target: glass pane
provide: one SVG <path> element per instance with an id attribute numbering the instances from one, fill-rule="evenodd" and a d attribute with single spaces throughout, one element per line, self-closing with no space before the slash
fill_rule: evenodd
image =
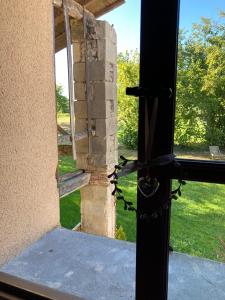
<path id="1" fill-rule="evenodd" d="M 225 194 L 225 185 L 207 183 L 193 182 L 188 181 L 185 186 L 182 186 L 182 195 L 175 201 L 172 204 L 171 235 L 171 245 L 174 251 L 186 253 L 190 255 L 202 257 L 218 261 L 225 262 L 225 254 L 224 250 L 225 242 L 225 220 L 224 216 L 225 210 L 225 204 L 224 200 Z M 174 179 L 173 185 L 174 190 L 177 186 L 177 183 Z"/>
<path id="2" fill-rule="evenodd" d="M 176 294 L 177 299 L 182 299 L 185 291 L 185 299 L 203 299 L 207 300 L 224 298 L 225 252 L 225 220 L 224 216 L 225 210 L 225 204 L 224 200 L 225 194 L 225 185 L 207 183 L 193 182 L 188 181 L 182 188 L 182 194 L 177 200 L 172 202 L 171 221 L 171 229 L 170 244 L 173 250 L 170 254 L 169 285 L 169 299 L 174 299 Z M 173 189 L 177 187 L 176 181 L 173 181 Z"/>
<path id="3" fill-rule="evenodd" d="M 178 157 L 196 159 L 202 159 L 206 160 L 210 159 L 221 160 L 225 160 L 225 33 L 225 1 L 198 1 L 198 2 L 183 0 L 181 4 L 179 44 L 178 60 L 177 85 L 176 119 L 174 143 L 175 145 L 175 152 Z"/>

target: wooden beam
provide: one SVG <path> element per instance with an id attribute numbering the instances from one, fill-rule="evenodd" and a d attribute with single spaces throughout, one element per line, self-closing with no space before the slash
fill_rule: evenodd
<path id="1" fill-rule="evenodd" d="M 64 2 L 68 10 L 68 12 L 69 16 L 70 16 L 78 20 L 82 19 L 83 17 L 83 10 L 84 10 L 82 6 L 76 2 L 72 0 L 64 0 Z"/>
<path id="2" fill-rule="evenodd" d="M 83 170 L 78 170 L 74 172 L 67 173 L 59 177 L 59 183 L 63 182 L 74 177 L 75 176 L 79 176 L 85 173 L 84 172 Z"/>
<path id="3" fill-rule="evenodd" d="M 81 188 L 85 186 L 89 183 L 91 175 L 90 173 L 86 173 L 82 171 L 77 171 L 77 172 L 66 174 L 60 177 L 59 182 L 59 192 L 60 198 L 64 197 Z"/>
<path id="4" fill-rule="evenodd" d="M 60 24 L 64 22 L 64 18 L 63 14 L 59 14 L 58 16 L 55 16 L 54 21 L 54 26 L 56 27 Z"/>
<path id="5" fill-rule="evenodd" d="M 68 14 L 71 18 L 78 20 L 78 21 L 83 19 L 83 14 L 85 13 L 86 16 L 92 19 L 94 19 L 94 15 L 89 11 L 85 9 L 79 4 L 76 2 L 72 0 L 66 0 L 65 4 L 66 3 Z M 61 18 L 61 16 L 59 15 L 57 15 L 55 21 L 55 28 L 56 32 L 55 41 L 55 53 L 56 53 L 65 48 L 66 48 L 67 45 L 65 32 L 61 33 L 62 34 L 57 35 L 57 25 L 61 24 L 63 22 L 60 22 Z M 53 0 L 53 2 L 54 6 L 60 9 L 62 9 L 62 0 Z M 62 12 L 62 18 L 64 19 L 63 13 L 63 9 Z"/>
<path id="6" fill-rule="evenodd" d="M 84 13 L 90 16 L 93 17 L 93 14 L 89 11 L 83 8 L 84 7 L 75 1 L 73 0 L 65 0 L 65 3 L 68 10 L 68 15 L 73 18 L 77 20 L 81 20 L 83 17 L 84 10 L 86 12 Z M 61 8 L 63 7 L 62 2 L 62 0 L 53 0 L 53 5 L 56 7 Z"/>
<path id="7" fill-rule="evenodd" d="M 58 133 L 60 133 L 64 135 L 71 135 L 59 125 L 57 123 L 57 129 Z"/>
<path id="8" fill-rule="evenodd" d="M 82 0 L 82 5 L 84 5 L 84 6 L 96 0 Z"/>
<path id="9" fill-rule="evenodd" d="M 90 3 L 91 2 L 96 1 L 94 0 L 76 0 L 76 3 L 77 1 L 80 5 L 84 6 Z"/>
<path id="10" fill-rule="evenodd" d="M 72 145 L 72 138 L 71 134 L 66 131 L 58 125 L 57 124 L 58 129 L 57 130 L 58 134 L 60 134 L 60 135 L 58 139 L 58 145 Z M 88 131 L 86 130 L 82 132 L 76 132 L 75 135 L 75 142 L 82 140 L 86 138 L 88 138 Z"/>
<path id="11" fill-rule="evenodd" d="M 66 4 L 68 8 L 68 12 L 69 16 L 78 20 L 82 19 L 83 17 L 83 12 L 85 9 L 85 13 L 90 16 L 100 17 L 102 15 L 112 10 L 125 3 L 125 0 L 118 0 L 112 3 L 107 5 L 107 1 L 105 1 L 105 4 L 101 10 L 96 11 L 95 2 L 97 0 L 88 0 L 78 1 L 70 0 L 66 0 Z M 62 8 L 62 0 L 53 0 L 53 5 L 58 8 Z M 89 10 L 89 6 L 93 8 Z M 92 9 L 94 10 L 92 13 Z M 98 0 L 101 1 L 103 0 Z"/>
<path id="12" fill-rule="evenodd" d="M 75 136 L 75 140 L 78 141 L 88 137 L 88 131 L 86 130 L 80 132 L 76 132 Z M 60 133 L 66 136 L 71 136 L 71 134 L 69 133 L 61 127 L 62 126 L 57 125 L 57 129 L 58 133 Z"/>
<path id="13" fill-rule="evenodd" d="M 57 36 L 56 35 L 55 42 L 55 53 L 56 53 L 65 48 L 67 44 L 66 43 L 66 36 L 65 32 L 61 34 Z"/>

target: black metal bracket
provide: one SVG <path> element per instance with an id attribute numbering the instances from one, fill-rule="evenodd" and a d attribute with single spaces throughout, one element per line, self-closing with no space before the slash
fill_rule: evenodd
<path id="1" fill-rule="evenodd" d="M 172 88 L 158 88 L 154 89 L 144 88 L 139 86 L 137 87 L 127 87 L 126 90 L 126 95 L 138 97 L 152 98 L 159 97 L 166 97 L 171 98 L 173 93 Z"/>
<path id="2" fill-rule="evenodd" d="M 225 161 L 211 161 L 203 160 L 199 161 L 188 159 L 173 158 L 175 160 L 171 160 L 173 153 L 169 156 L 166 155 L 162 163 L 161 159 L 155 159 L 150 162 L 142 162 L 135 160 L 127 163 L 117 174 L 118 178 L 121 177 L 126 176 L 131 173 L 141 170 L 148 167 L 151 167 L 151 174 L 158 178 L 179 179 L 202 182 L 207 182 L 214 183 L 225 184 Z"/>

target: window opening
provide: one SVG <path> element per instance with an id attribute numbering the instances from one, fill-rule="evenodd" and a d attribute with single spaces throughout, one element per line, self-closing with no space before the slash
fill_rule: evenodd
<path id="1" fill-rule="evenodd" d="M 59 176 L 58 181 L 60 200 L 60 221 L 62 226 L 71 229 L 77 226 L 80 222 L 80 188 L 87 185 L 90 179 L 90 174 L 83 172 L 85 171 L 77 169 L 77 161 L 76 144 L 80 141 L 84 140 L 88 138 L 88 129 L 81 131 L 75 130 L 75 123 L 76 119 L 75 106 L 76 99 L 75 94 L 76 84 L 74 80 L 74 50 L 72 44 L 71 19 L 71 10 L 68 1 L 63 1 L 54 7 L 55 27 L 55 40 L 56 60 L 57 76 L 60 72 L 60 79 L 63 86 L 57 85 L 56 90 L 59 109 L 62 113 L 58 112 L 57 120 L 59 159 Z"/>
<path id="2" fill-rule="evenodd" d="M 75 104 L 74 106 L 75 99 L 74 82 L 73 77 L 74 79 L 73 65 L 73 61 L 72 52 L 71 47 L 72 49 L 71 40 L 71 34 L 70 21 L 68 13 L 68 9 L 66 5 L 67 1 L 63 1 L 63 7 L 64 19 L 65 27 L 67 55 L 68 75 L 68 83 L 70 110 L 70 127 L 71 131 L 72 149 L 73 159 L 76 160 L 76 154 L 75 133 Z"/>

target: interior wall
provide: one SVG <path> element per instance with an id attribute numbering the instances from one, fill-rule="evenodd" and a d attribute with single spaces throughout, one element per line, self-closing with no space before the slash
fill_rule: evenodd
<path id="1" fill-rule="evenodd" d="M 0 18 L 0 38 L 1 42 L 0 51 L 0 265 L 4 263 L 19 252 L 25 247 L 59 224 L 59 200 L 56 177 L 55 179 L 58 159 L 57 152 L 56 106 L 55 98 L 53 25 L 53 12 L 51 0 L 42 0 L 34 1 L 26 0 L 20 1 L 9 0 L 1 1 Z"/>

